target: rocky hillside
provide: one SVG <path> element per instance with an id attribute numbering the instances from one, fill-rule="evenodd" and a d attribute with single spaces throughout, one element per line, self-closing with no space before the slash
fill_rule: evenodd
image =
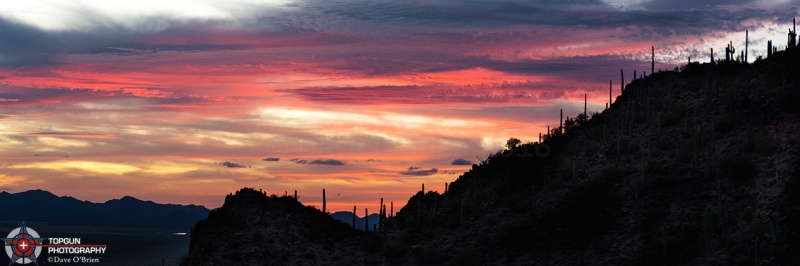
<path id="1" fill-rule="evenodd" d="M 414 195 L 397 216 L 396 237 L 387 239 L 399 248 L 385 254 L 395 254 L 393 262 L 401 264 L 500 265 L 524 264 L 568 265 L 799 265 L 800 244 L 800 112 L 800 49 L 795 48 L 749 64 L 736 62 L 694 63 L 675 71 L 663 71 L 631 82 L 609 110 L 565 122 L 565 134 L 555 130 L 541 143 L 522 145 L 494 154 L 449 185 L 449 191 L 441 195 L 430 191 Z"/>
<path id="2" fill-rule="evenodd" d="M 212 210 L 206 220 L 198 222 L 191 232 L 189 265 L 359 265 L 365 256 L 359 243 L 367 241 L 345 224 L 335 220 L 331 216 L 312 207 L 304 206 L 293 197 L 268 196 L 263 192 L 245 188 L 227 196 L 223 206 L 216 210 Z"/>
<path id="3" fill-rule="evenodd" d="M 556 124 L 542 143 L 513 144 L 507 149 L 496 152 L 448 185 L 447 193 L 417 192 L 394 218 L 389 219 L 385 234 L 358 232 L 311 207 L 304 207 L 292 198 L 275 198 L 247 188 L 227 197 L 225 205 L 196 226 L 192 239 L 191 256 L 192 265 L 250 265 L 259 264 L 316 265 L 325 264 L 468 265 L 800 265 L 800 121 L 800 50 L 796 47 L 751 64 L 737 62 L 693 63 L 673 71 L 662 71 L 631 82 L 607 111 L 569 118 L 561 131 Z"/>

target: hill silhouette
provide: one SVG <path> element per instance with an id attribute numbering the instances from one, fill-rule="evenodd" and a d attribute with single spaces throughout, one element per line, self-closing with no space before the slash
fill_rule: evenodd
<path id="1" fill-rule="evenodd" d="M 47 191 L 41 190 L 31 190 L 17 193 L 0 192 L 0 213 L 6 214 L 2 220 L 7 220 L 50 223 L 56 225 L 94 226 L 124 228 L 167 229 L 184 231 L 190 226 L 207 216 L 208 211 L 205 207 L 192 205 L 160 204 L 149 201 L 144 201 L 128 196 L 118 199 L 110 200 L 104 203 L 94 203 L 65 196 L 59 197 Z"/>
<path id="2" fill-rule="evenodd" d="M 243 188 L 235 193 L 227 196 L 222 207 L 209 213 L 208 219 L 198 222 L 192 231 L 190 238 L 190 248 L 189 265 L 358 265 L 365 255 L 359 244 L 365 240 L 351 227 L 312 207 L 304 206 L 293 197 L 266 196 L 266 193 L 249 188 Z"/>
<path id="3" fill-rule="evenodd" d="M 223 208 L 210 214 L 208 220 L 198 223 L 195 233 L 204 239 L 221 239 L 215 244 L 233 245 L 239 239 L 258 232 L 271 232 L 276 244 L 257 238 L 246 248 L 218 247 L 211 253 L 212 244 L 203 245 L 203 252 L 193 236 L 192 262 L 205 266 L 200 259 L 224 257 L 227 262 L 326 264 L 345 252 L 347 264 L 446 265 L 800 265 L 800 130 L 800 48 L 790 48 L 749 64 L 731 60 L 705 64 L 691 63 L 673 71 L 661 71 L 631 82 L 609 108 L 601 113 L 580 115 L 544 136 L 542 143 L 515 144 L 493 154 L 449 184 L 447 192 L 421 191 L 411 197 L 395 218 L 390 218 L 384 234 L 356 232 L 316 209 L 302 206 L 292 198 L 249 197 L 253 202 L 229 195 Z M 293 243 L 289 248 L 277 243 Z M 305 236 L 310 229 L 315 237 Z M 244 192 L 261 195 L 251 189 Z"/>
<path id="4" fill-rule="evenodd" d="M 730 61 L 713 64 L 692 63 L 680 71 L 663 71 L 631 82 L 609 110 L 593 115 L 565 133 L 554 132 L 541 144 L 527 144 L 494 154 L 450 184 L 448 192 L 443 195 L 430 191 L 416 194 L 397 215 L 398 226 L 412 233 L 411 241 L 403 240 L 410 250 L 398 263 L 472 265 L 493 264 L 557 264 L 669 265 L 688 264 L 732 265 L 759 263 L 798 264 L 798 234 L 797 185 L 800 180 L 798 161 L 800 84 L 800 49 L 791 49 L 751 64 Z M 545 157 L 536 154 L 537 149 L 550 151 Z"/>

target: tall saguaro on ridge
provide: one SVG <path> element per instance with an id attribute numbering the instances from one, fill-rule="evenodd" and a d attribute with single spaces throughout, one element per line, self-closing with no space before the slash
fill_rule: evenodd
<path id="1" fill-rule="evenodd" d="M 562 127 L 563 125 L 563 109 L 560 109 L 560 115 L 559 130 L 559 134 L 563 133 Z"/>
<path id="2" fill-rule="evenodd" d="M 767 43 L 767 58 L 771 57 L 773 52 L 773 49 L 772 40 L 769 40 Z"/>
<path id="3" fill-rule="evenodd" d="M 326 193 L 324 188 L 322 191 L 323 197 L 323 201 L 322 212 L 325 213 L 326 213 Z"/>
<path id="4" fill-rule="evenodd" d="M 621 79 L 621 94 L 625 93 L 624 92 L 624 83 L 625 85 L 624 78 L 624 74 L 623 69 L 620 69 Z"/>
<path id="5" fill-rule="evenodd" d="M 713 64 L 714 64 L 714 53 L 713 48 L 711 48 L 710 59 L 710 63 Z"/>
<path id="6" fill-rule="evenodd" d="M 588 121 L 587 106 L 587 94 L 584 94 L 584 116 Z"/>
<path id="7" fill-rule="evenodd" d="M 610 80 L 609 83 L 609 100 L 608 107 L 606 108 L 610 108 L 612 103 L 612 80 Z"/>
<path id="8" fill-rule="evenodd" d="M 654 72 L 654 46 L 651 46 L 651 74 L 655 73 Z"/>
<path id="9" fill-rule="evenodd" d="M 796 46 L 797 46 L 796 31 L 796 20 L 797 19 L 793 18 L 793 28 L 791 29 L 789 29 L 788 38 L 788 45 L 787 43 L 788 48 L 792 48 Z"/>
<path id="10" fill-rule="evenodd" d="M 748 54 L 749 36 L 749 32 L 750 31 L 746 30 L 746 39 L 744 55 L 744 61 L 747 62 L 748 62 Z"/>

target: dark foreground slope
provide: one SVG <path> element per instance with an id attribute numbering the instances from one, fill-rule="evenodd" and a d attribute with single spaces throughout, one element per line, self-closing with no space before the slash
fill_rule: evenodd
<path id="1" fill-rule="evenodd" d="M 749 65 L 735 62 L 722 62 L 718 64 L 691 64 L 681 71 L 664 71 L 632 82 L 609 110 L 591 116 L 591 120 L 580 120 L 564 134 L 556 133 L 542 145 L 530 144 L 494 154 L 449 185 L 449 191 L 443 195 L 433 192 L 415 194 L 397 216 L 396 238 L 387 239 L 405 254 L 392 261 L 397 263 L 471 265 L 541 264 L 550 265 L 799 265 L 800 247 L 800 151 L 800 49 L 793 49 Z"/>
<path id="2" fill-rule="evenodd" d="M 690 64 L 680 71 L 663 71 L 630 83 L 608 111 L 568 122 L 564 133 L 555 132 L 541 144 L 526 144 L 493 154 L 451 183 L 446 194 L 430 191 L 412 196 L 395 218 L 389 219 L 386 235 L 356 232 L 315 209 L 303 206 L 291 198 L 269 198 L 258 192 L 246 189 L 226 198 L 225 207 L 210 214 L 208 220 L 198 223 L 192 240 L 191 259 L 194 264 L 237 265 L 285 264 L 290 265 L 332 264 L 461 265 L 800 265 L 800 74 L 800 49 L 791 49 L 751 64 L 724 61 L 717 64 Z"/>

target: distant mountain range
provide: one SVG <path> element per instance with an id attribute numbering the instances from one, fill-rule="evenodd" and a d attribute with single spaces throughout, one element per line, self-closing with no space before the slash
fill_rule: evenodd
<path id="1" fill-rule="evenodd" d="M 331 215 L 333 218 L 346 224 L 352 228 L 352 221 L 353 213 L 346 211 L 342 211 L 340 212 L 336 212 Z M 376 226 L 380 226 L 378 224 L 380 215 L 375 213 L 368 215 L 369 221 L 369 230 L 373 231 Z M 356 224 L 355 229 L 364 231 L 365 227 L 365 218 L 363 218 L 356 216 Z"/>
<path id="2" fill-rule="evenodd" d="M 186 231 L 198 221 L 207 217 L 209 210 L 202 206 L 191 205 L 161 204 L 141 200 L 128 196 L 99 203 L 78 200 L 72 197 L 65 196 L 59 197 L 47 191 L 39 190 L 32 190 L 13 194 L 6 192 L 0 192 L 0 211 L 3 215 L 2 221 L 16 220 L 28 222 L 40 222 L 51 223 L 55 225 L 71 225 L 128 228 L 167 229 Z"/>

